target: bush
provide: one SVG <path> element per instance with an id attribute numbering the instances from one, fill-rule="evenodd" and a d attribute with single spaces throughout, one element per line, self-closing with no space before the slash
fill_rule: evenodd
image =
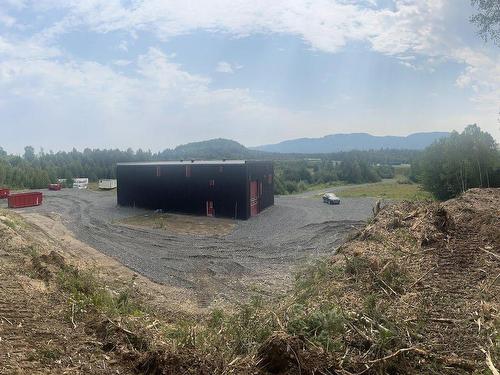
<path id="1" fill-rule="evenodd" d="M 402 176 L 398 176 L 398 178 L 396 180 L 397 183 L 400 184 L 412 184 L 412 182 L 409 177 L 404 176 L 400 175 Z"/>
<path id="2" fill-rule="evenodd" d="M 381 178 L 385 179 L 389 179 L 394 178 L 395 174 L 395 172 L 394 167 L 393 167 L 390 165 L 380 165 L 376 167 L 376 171 Z"/>

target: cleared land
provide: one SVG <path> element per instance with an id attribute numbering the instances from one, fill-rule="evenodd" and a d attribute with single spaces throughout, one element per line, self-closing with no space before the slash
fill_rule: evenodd
<path id="1" fill-rule="evenodd" d="M 150 220 L 151 211 L 116 206 L 116 196 L 108 192 L 65 189 L 58 192 L 45 191 L 44 205 L 20 211 L 30 222 L 51 233 L 51 222 L 61 223 L 72 232 L 78 240 L 117 260 L 124 265 L 155 282 L 182 289 L 195 296 L 197 305 L 202 308 L 230 301 L 239 301 L 257 293 L 266 294 L 289 289 L 293 269 L 298 265 L 324 255 L 331 254 L 353 228 L 359 228 L 370 215 L 373 201 L 369 198 L 346 199 L 342 205 L 334 207 L 323 204 L 320 199 L 311 200 L 296 196 L 277 197 L 276 205 L 247 221 L 233 221 L 182 216 L 159 216 L 157 228 Z"/>
<path id="2" fill-rule="evenodd" d="M 340 247 L 338 253 L 305 268 L 298 274 L 291 292 L 276 299 L 257 300 L 228 310 L 215 309 L 205 316 L 167 310 L 174 304 L 160 296 L 164 289 L 128 271 L 116 262 L 74 239 L 69 242 L 59 222 L 44 214 L 47 228 L 51 220 L 55 225 L 47 232 L 7 210 L 0 213 L 0 374 L 110 374 L 227 374 L 250 375 L 287 374 L 295 375 L 332 374 L 497 374 L 500 355 L 499 326 L 500 296 L 500 189 L 472 189 L 461 197 L 447 202 L 403 202 L 384 207 L 371 223 L 359 231 Z M 325 229 L 324 237 L 335 236 L 335 229 Z M 99 261 L 92 267 L 94 255 Z"/>
<path id="3" fill-rule="evenodd" d="M 432 195 L 421 189 L 420 184 L 400 183 L 391 180 L 372 184 L 364 184 L 359 186 L 355 185 L 344 187 L 338 189 L 338 196 L 345 198 L 366 197 L 382 198 L 392 200 L 409 200 L 414 201 L 419 200 L 432 199 Z"/>
<path id="4" fill-rule="evenodd" d="M 162 213 L 147 213 L 126 218 L 117 223 L 139 226 L 147 228 L 161 229 L 171 233 L 184 235 L 207 236 L 217 237 L 229 235 L 236 226 L 236 221 L 229 219 L 220 219 L 214 220 L 213 218 L 187 215 L 181 215 Z"/>

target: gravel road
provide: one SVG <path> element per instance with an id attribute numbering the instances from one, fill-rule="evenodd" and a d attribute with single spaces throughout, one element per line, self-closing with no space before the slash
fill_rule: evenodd
<path id="1" fill-rule="evenodd" d="M 293 268 L 300 264 L 334 251 L 353 227 L 359 226 L 370 216 L 373 200 L 368 198 L 343 199 L 340 206 L 327 205 L 310 194 L 295 196 L 277 196 L 274 206 L 247 221 L 237 221 L 235 229 L 228 236 L 200 236 L 175 234 L 163 230 L 121 225 L 117 221 L 134 215 L 145 214 L 145 210 L 116 206 L 116 195 L 112 192 L 101 192 L 66 189 L 61 191 L 44 191 L 44 205 L 37 207 L 17 210 L 20 214 L 24 212 L 48 215 L 58 214 L 67 228 L 73 232 L 76 238 L 119 261 L 128 267 L 156 282 L 195 290 L 201 308 L 215 301 L 237 300 L 255 291 L 266 293 L 275 290 L 286 290 L 289 286 Z"/>

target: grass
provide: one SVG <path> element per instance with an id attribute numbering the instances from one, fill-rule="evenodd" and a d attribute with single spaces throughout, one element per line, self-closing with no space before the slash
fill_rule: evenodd
<path id="1" fill-rule="evenodd" d="M 379 183 L 367 184 L 360 186 L 350 186 L 338 191 L 337 195 L 342 198 L 369 197 L 389 199 L 394 200 L 410 200 L 414 201 L 419 200 L 428 200 L 433 199 L 431 194 L 423 190 L 420 185 L 416 184 L 399 183 L 395 181 L 384 181 Z"/>
<path id="2" fill-rule="evenodd" d="M 102 281 L 98 279 L 93 271 L 85 271 L 79 270 L 71 266 L 67 266 L 61 270 L 58 276 L 59 286 L 70 294 L 75 315 L 86 312 L 89 308 L 93 308 L 103 313 L 109 317 L 124 316 L 139 316 L 143 314 L 141 307 L 131 296 L 132 286 L 118 293 L 114 293 L 103 285 Z"/>
<path id="3" fill-rule="evenodd" d="M 0 209 L 0 218 L 1 216 L 0 222 L 1 222 L 9 227 L 14 230 L 18 228 L 26 228 L 26 225 L 23 220 L 22 220 L 16 215 L 14 215 L 6 210 L 2 209 Z"/>
<path id="4" fill-rule="evenodd" d="M 298 193 L 326 189 L 334 187 L 336 187 L 348 185 L 348 183 L 344 181 L 335 181 L 328 183 L 324 183 L 312 184 L 308 185 L 306 190 Z"/>

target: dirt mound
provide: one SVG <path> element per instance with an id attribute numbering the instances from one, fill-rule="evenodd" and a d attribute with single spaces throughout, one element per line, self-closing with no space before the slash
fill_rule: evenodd
<path id="1" fill-rule="evenodd" d="M 34 270 L 34 274 L 39 278 L 47 283 L 56 275 L 62 270 L 66 268 L 66 263 L 63 256 L 52 250 L 50 253 L 46 254 L 39 255 L 33 254 L 31 258 L 31 262 Z"/>
<path id="2" fill-rule="evenodd" d="M 355 240 L 345 244 L 332 262 L 345 271 L 346 278 L 341 278 L 324 287 L 339 297 L 338 302 L 356 316 L 352 321 L 356 327 L 349 333 L 355 341 L 366 342 L 362 349 L 351 351 L 353 367 L 359 370 L 355 362 L 375 368 L 374 364 L 388 366 L 391 361 L 398 360 L 398 368 L 406 368 L 405 371 L 431 371 L 423 364 L 431 359 L 441 373 L 466 373 L 485 368 L 485 351 L 499 361 L 499 344 L 498 339 L 500 299 L 499 279 L 500 271 L 500 189 L 472 189 L 460 197 L 443 203 L 402 203 L 382 209 L 371 224 L 361 231 Z M 380 352 L 380 333 L 387 334 L 390 338 L 384 351 Z M 380 362 L 382 356 L 396 354 Z"/>
<path id="3" fill-rule="evenodd" d="M 273 374 L 299 374 L 310 375 L 320 373 L 320 370 L 328 367 L 329 357 L 324 351 L 319 348 L 308 348 L 304 340 L 300 337 L 288 335 L 282 332 L 279 332 L 270 337 L 258 350 L 257 359 L 258 357 L 257 366 L 261 369 Z"/>
<path id="4" fill-rule="evenodd" d="M 176 352 L 162 351 L 157 351 L 146 353 L 138 363 L 136 369 L 138 373 L 146 375 L 175 375 L 179 374 L 194 375 L 211 375 L 217 373 L 221 366 L 216 364 L 208 358 L 197 351 L 191 350 L 181 350 Z"/>
<path id="5" fill-rule="evenodd" d="M 68 267 L 64 257 L 45 242 L 46 238 L 35 228 L 26 225 L 18 216 L 11 213 L 4 213 L 0 222 L 0 291 L 0 374 L 105 374 L 118 372 L 122 374 L 132 373 L 133 365 L 121 361 L 121 357 L 113 353 L 106 353 L 97 339 L 96 331 L 86 331 L 86 324 L 80 320 L 76 322 L 72 319 L 72 307 L 78 302 L 71 302 L 68 294 L 60 290 L 57 284 L 57 279 L 60 272 Z"/>

